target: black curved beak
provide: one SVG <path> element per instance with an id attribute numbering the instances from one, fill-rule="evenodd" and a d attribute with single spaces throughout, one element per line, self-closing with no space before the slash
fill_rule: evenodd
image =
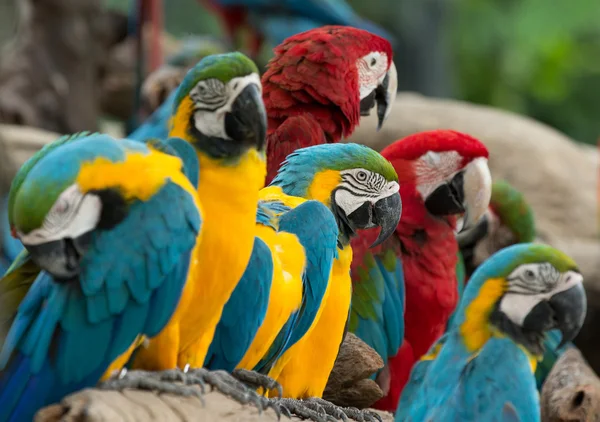
<path id="1" fill-rule="evenodd" d="M 462 231 L 456 235 L 456 237 L 460 250 L 470 249 L 474 248 L 477 243 L 485 237 L 488 233 L 489 223 L 487 214 L 484 214 L 476 224 L 476 225 L 472 227 Z"/>
<path id="2" fill-rule="evenodd" d="M 375 204 L 374 219 L 375 225 L 380 227 L 381 229 L 377 239 L 370 247 L 374 247 L 380 244 L 393 234 L 400 220 L 402 211 L 402 205 L 400 195 L 398 192 L 388 197 L 381 199 Z"/>
<path id="3" fill-rule="evenodd" d="M 425 206 L 428 212 L 435 216 L 444 216 L 465 213 L 464 200 L 464 172 L 462 171 L 457 173 L 449 183 L 445 183 L 437 187 L 425 200 Z"/>
<path id="4" fill-rule="evenodd" d="M 226 114 L 225 119 L 225 128 L 228 136 L 232 139 L 247 145 L 255 147 L 259 150 L 264 149 L 266 141 L 267 120 L 266 113 L 259 86 L 255 84 L 248 84 L 242 91 L 235 100 L 232 105 L 231 111 Z"/>
<path id="5" fill-rule="evenodd" d="M 392 62 L 388 71 L 375 90 L 371 92 L 368 96 L 362 99 L 360 103 L 360 108 L 361 116 L 366 116 L 370 115 L 370 110 L 377 105 L 377 116 L 378 118 L 377 131 L 380 130 L 391 111 L 397 94 L 397 70 L 394 63 Z"/>
<path id="6" fill-rule="evenodd" d="M 79 274 L 81 259 L 90 244 L 92 237 L 92 232 L 90 231 L 74 239 L 68 238 L 61 239 L 41 244 L 31 245 L 24 244 L 25 248 L 29 251 L 34 262 L 43 269 L 51 274 L 58 280 L 67 280 L 72 278 Z"/>
<path id="7" fill-rule="evenodd" d="M 400 195 L 398 192 L 385 198 L 381 199 L 374 204 L 370 202 L 366 202 L 354 211 L 348 215 L 348 219 L 354 227 L 361 229 L 380 227 L 381 229 L 377 239 L 370 247 L 374 247 L 380 244 L 388 238 L 395 230 L 401 218 L 402 207 Z"/>
<path id="8" fill-rule="evenodd" d="M 530 312 L 525 319 L 523 325 L 525 328 L 539 331 L 545 331 L 553 329 L 559 329 L 562 334 L 562 339 L 558 349 L 575 338 L 583 325 L 587 309 L 587 303 L 585 291 L 582 283 L 578 282 L 568 289 L 554 294 L 549 300 L 538 303 Z"/>

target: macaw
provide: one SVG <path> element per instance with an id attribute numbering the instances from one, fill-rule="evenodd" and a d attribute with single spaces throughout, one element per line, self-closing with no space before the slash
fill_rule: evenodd
<path id="1" fill-rule="evenodd" d="M 351 135 L 359 123 L 360 115 L 368 115 L 376 105 L 380 128 L 391 112 L 397 92 L 397 71 L 392 59 L 391 43 L 376 35 L 352 27 L 324 26 L 290 37 L 274 49 L 274 55 L 262 77 L 263 99 L 268 116 L 267 169 L 266 185 L 272 181 L 284 159 L 298 148 L 325 143 L 335 143 Z M 147 121 L 127 137 L 141 140 L 150 137 L 163 139 L 168 135 L 170 118 L 177 97 L 173 91 Z M 167 78 L 163 83 L 169 87 L 171 81 Z"/>
<path id="2" fill-rule="evenodd" d="M 82 133 L 61 138 L 45 147 L 26 162 L 13 181 L 9 198 L 9 217 L 11 225 L 26 249 L 0 282 L 0 300 L 15 311 L 11 314 L 3 313 L 12 323 L 0 351 L 0 421 L 17 421 L 32 420 L 37 410 L 77 390 L 95 385 L 111 362 L 136 346 L 141 338 L 155 336 L 166 324 L 177 306 L 186 278 L 191 254 L 201 229 L 201 208 L 195 189 L 198 164 L 189 159 L 182 160 L 178 153 L 193 148 L 178 138 L 146 145 L 138 142 L 115 139 L 107 135 Z M 7 302 L 21 282 L 31 284 L 20 303 Z"/>
<path id="3" fill-rule="evenodd" d="M 268 116 L 267 175 L 267 185 L 272 181 L 285 158 L 297 149 L 319 144 L 340 142 L 342 138 L 350 136 L 358 125 L 361 116 L 369 115 L 370 111 L 377 105 L 379 129 L 391 112 L 397 92 L 397 71 L 392 59 L 392 48 L 387 40 L 363 30 L 339 26 L 325 26 L 292 36 L 274 49 L 274 55 L 262 77 L 264 101 Z"/>
<path id="4" fill-rule="evenodd" d="M 288 156 L 272 183 L 261 191 L 260 199 L 274 206 L 293 208 L 294 212 L 314 200 L 318 201 L 328 209 L 332 226 L 327 238 L 332 240 L 331 233 L 337 232 L 333 243 L 317 254 L 313 252 L 316 247 L 323 248 L 324 230 L 317 226 L 319 212 L 302 212 L 285 227 L 280 216 L 277 231 L 295 234 L 306 252 L 295 259 L 289 257 L 281 259 L 283 271 L 292 276 L 282 277 L 281 283 L 295 283 L 296 287 L 289 285 L 276 290 L 286 289 L 293 294 L 278 296 L 272 293 L 265 319 L 250 349 L 239 367 L 266 373 L 283 387 L 283 399 L 276 399 L 277 405 L 299 415 L 308 415 L 315 420 L 319 420 L 318 409 L 323 408 L 330 416 L 339 417 L 369 418 L 369 414 L 352 409 L 340 409 L 321 398 L 344 336 L 350 307 L 351 292 L 350 267 L 353 252 L 348 243 L 358 229 L 381 227 L 380 233 L 374 244 L 379 244 L 393 232 L 400 218 L 401 206 L 397 176 L 391 164 L 372 149 L 362 145 L 338 143 L 318 145 L 297 150 Z M 291 268 L 298 269 L 304 256 L 306 261 L 304 276 L 296 276 Z M 278 249 L 276 244 L 263 232 L 258 232 L 274 251 Z M 274 233 L 277 226 L 271 227 L 259 218 L 266 232 Z M 327 262 L 336 253 L 332 264 Z"/>
<path id="5" fill-rule="evenodd" d="M 533 373 L 544 352 L 544 338 L 548 331 L 558 329 L 562 334 L 561 345 L 569 342 L 576 336 L 584 322 L 587 306 L 582 277 L 574 261 L 563 253 L 545 244 L 522 243 L 507 247 L 494 254 L 475 271 L 466 287 L 458 309 L 457 317 L 449 331 L 414 368 L 410 381 L 402 395 L 395 418 L 397 422 L 437 420 L 485 421 L 540 421 L 539 398 Z M 506 408 L 511 407 L 510 418 L 506 418 Z"/>
<path id="6" fill-rule="evenodd" d="M 355 256 L 352 267 L 353 290 L 352 307 L 349 329 L 377 351 L 387 364 L 375 378 L 385 394 L 373 407 L 394 412 L 403 387 L 413 365 L 445 331 L 448 320 L 458 301 L 456 273 L 458 246 L 455 236 L 457 218 L 462 215 L 466 226 L 472 226 L 488 208 L 491 192 L 491 175 L 487 164 L 488 150 L 480 141 L 466 134 L 449 130 L 436 130 L 413 134 L 386 147 L 381 154 L 393 164 L 398 174 L 404 212 L 394 235 L 379 247 L 370 251 L 366 248 L 373 234 L 366 232 L 352 242 Z"/>
<path id="7" fill-rule="evenodd" d="M 236 45 L 241 30 L 248 28 L 250 37 L 244 37 L 249 40 L 247 47 L 252 58 L 256 59 L 260 52 L 265 40 L 274 47 L 293 35 L 326 25 L 336 25 L 360 28 L 387 39 L 391 42 L 395 42 L 393 35 L 377 25 L 357 15 L 350 6 L 343 0 L 200 0 L 200 3 L 218 15 L 224 27 L 225 32 L 232 45 Z"/>
<path id="8" fill-rule="evenodd" d="M 467 276 L 471 276 L 474 270 L 489 256 L 502 248 L 512 244 L 533 242 L 536 236 L 536 228 L 533 210 L 526 200 L 523 194 L 504 180 L 493 181 L 490 207 L 475 226 L 458 234 L 457 238 L 461 252 L 466 262 Z M 576 347 L 570 342 L 558 348 L 561 338 L 559 332 L 555 330 L 548 333 L 544 342 L 545 348 L 543 359 L 538 363 L 535 373 L 537 386 L 540 391 L 545 380 L 558 358 L 569 348 Z M 459 298 L 463 295 L 459 292 Z"/>
<path id="9" fill-rule="evenodd" d="M 263 187 L 266 169 L 265 152 L 266 115 L 261 96 L 261 84 L 256 65 L 243 54 L 237 52 L 206 57 L 190 70 L 175 93 L 169 136 L 182 138 L 193 146 L 199 162 L 199 183 L 197 192 L 203 208 L 203 222 L 202 239 L 194 250 L 187 281 L 177 310 L 165 328 L 145 346 L 138 348 L 129 368 L 156 371 L 152 373 L 131 371 L 117 379 L 111 379 L 108 389 L 138 388 L 172 391 L 173 370 L 192 368 L 188 378 L 199 378 L 242 402 L 247 402 L 248 394 L 235 388 L 240 383 L 225 372 L 209 373 L 202 368 L 224 307 L 247 267 L 255 244 L 255 225 L 259 190 Z M 120 368 L 122 362 L 115 362 L 105 376 Z M 181 393 L 186 395 L 189 389 L 182 385 Z"/>

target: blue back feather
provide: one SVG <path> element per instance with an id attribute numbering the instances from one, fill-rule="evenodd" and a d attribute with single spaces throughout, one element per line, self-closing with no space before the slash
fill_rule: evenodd
<path id="1" fill-rule="evenodd" d="M 251 258 L 245 271 L 225 306 L 204 363 L 206 369 L 233 371 L 244 356 L 251 344 L 266 315 L 273 275 L 273 259 L 269 247 L 259 238 L 255 237 Z"/>
<path id="2" fill-rule="evenodd" d="M 173 183 L 168 182 L 147 202 L 138 201 L 131 204 L 124 220 L 110 230 L 96 231 L 89 248 L 81 261 L 81 271 L 77 282 L 56 282 L 46 271 L 41 271 L 22 302 L 0 353 L 0 392 L 0 421 L 13 420 L 31 420 L 39 408 L 61 399 L 69 393 L 95 384 L 111 362 L 129 347 L 139 334 L 154 336 L 165 326 L 176 306 L 186 279 L 190 254 L 201 226 L 199 213 L 189 194 Z M 111 145 L 96 143 L 95 154 L 116 160 L 122 159 L 113 149 L 120 150 L 124 147 L 142 150 L 147 148 L 142 144 L 125 141 L 116 141 Z M 81 141 L 76 149 L 60 147 L 78 159 L 90 158 L 89 145 Z M 34 167 L 29 176 L 37 174 Z"/>
<path id="3" fill-rule="evenodd" d="M 334 217 L 330 210 L 320 202 L 311 200 L 305 202 L 280 216 L 278 223 L 279 231 L 294 234 L 305 249 L 306 259 L 306 267 L 303 279 L 303 293 L 301 306 L 298 312 L 292 315 L 281 330 L 267 354 L 254 369 L 261 372 L 268 372 L 275 361 L 289 348 L 305 335 L 314 320 L 320 306 L 327 287 L 332 266 L 337 253 L 338 228 Z M 275 201 L 274 207 L 282 208 L 282 204 Z"/>

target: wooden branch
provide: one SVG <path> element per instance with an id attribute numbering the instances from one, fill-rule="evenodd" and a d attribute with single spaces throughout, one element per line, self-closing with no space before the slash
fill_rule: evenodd
<path id="1" fill-rule="evenodd" d="M 579 351 L 575 349 L 569 349 L 559 359 L 545 381 L 541 394 L 541 410 L 543 422 L 593 422 L 600 421 L 600 380 L 587 363 Z"/>
<path id="2" fill-rule="evenodd" d="M 342 344 L 338 355 L 323 395 L 325 399 L 340 406 L 347 407 L 367 408 L 383 397 L 383 393 L 377 383 L 368 378 L 384 366 L 384 362 L 377 352 L 353 334 L 348 332 Z"/>
<path id="3" fill-rule="evenodd" d="M 165 394 L 159 395 L 147 391 L 127 390 L 123 392 L 105 391 L 88 389 L 67 397 L 59 404 L 47 407 L 39 411 L 35 418 L 35 422 L 51 422 L 66 421 L 89 422 L 146 422 L 231 421 L 240 422 L 277 421 L 277 416 L 271 408 L 260 413 L 253 405 L 242 405 L 231 399 L 217 392 L 210 392 L 203 396 L 204 404 L 197 397 L 182 397 Z M 385 422 L 393 422 L 393 416 L 386 412 L 378 412 Z M 295 417 L 290 420 L 297 421 L 302 420 Z M 282 416 L 281 421 L 289 420 Z"/>

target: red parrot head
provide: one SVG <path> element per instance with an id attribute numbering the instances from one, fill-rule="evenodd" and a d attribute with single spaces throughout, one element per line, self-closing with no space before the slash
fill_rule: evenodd
<path id="1" fill-rule="evenodd" d="M 397 92 L 397 73 L 393 61 L 391 44 L 385 39 L 364 30 L 345 26 L 324 26 L 291 36 L 274 49 L 274 56 L 270 61 L 262 78 L 263 86 L 263 97 L 268 113 L 270 130 L 277 128 L 286 118 L 309 112 L 318 120 L 326 135 L 328 142 L 337 142 L 351 134 L 358 124 L 361 116 L 369 115 L 376 105 L 380 128 L 390 112 Z"/>
<path id="2" fill-rule="evenodd" d="M 425 211 L 431 215 L 442 218 L 455 215 L 463 215 L 462 222 L 457 224 L 457 231 L 476 224 L 488 208 L 491 196 L 491 176 L 488 166 L 488 151 L 484 144 L 469 135 L 451 130 L 435 130 L 413 134 L 393 143 L 380 153 L 393 164 L 399 176 L 400 190 L 403 203 L 410 200 L 422 202 Z M 409 217 L 411 211 L 422 207 L 406 207 L 405 212 Z"/>

